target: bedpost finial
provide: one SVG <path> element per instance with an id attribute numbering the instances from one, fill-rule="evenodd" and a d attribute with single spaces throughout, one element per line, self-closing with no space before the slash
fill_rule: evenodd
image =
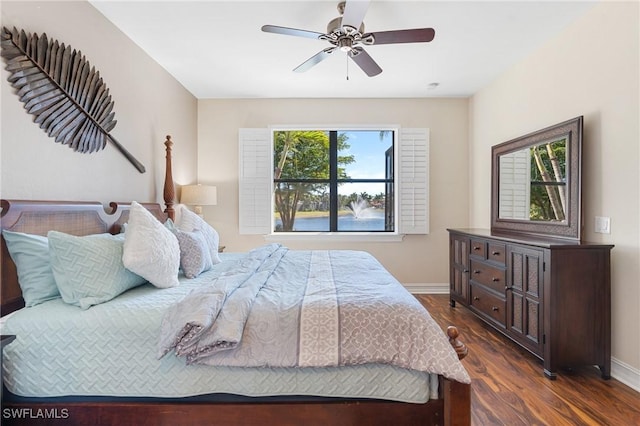
<path id="1" fill-rule="evenodd" d="M 165 176 L 163 192 L 166 209 L 165 211 L 170 219 L 175 220 L 175 211 L 173 207 L 175 195 L 175 187 L 172 175 L 172 154 L 171 156 L 173 142 L 170 135 L 167 135 L 164 144 L 166 147 L 166 161 Z"/>
<path id="2" fill-rule="evenodd" d="M 460 360 L 464 358 L 468 354 L 468 350 L 465 344 L 458 340 L 459 334 L 457 327 L 453 326 L 449 326 L 447 329 L 447 334 L 449 338 L 450 343 L 456 352 Z"/>
<path id="3" fill-rule="evenodd" d="M 459 332 L 456 326 L 450 326 L 448 327 L 447 328 L 447 335 L 448 335 L 450 339 L 457 339 L 458 335 L 459 337 Z"/>

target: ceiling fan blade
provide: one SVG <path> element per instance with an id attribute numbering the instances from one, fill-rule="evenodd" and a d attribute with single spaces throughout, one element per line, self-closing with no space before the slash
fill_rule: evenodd
<path id="1" fill-rule="evenodd" d="M 260 29 L 264 32 L 295 36 L 309 38 L 318 39 L 325 34 L 311 31 L 278 26 L 272 25 L 265 25 Z"/>
<path id="2" fill-rule="evenodd" d="M 435 36 L 435 30 L 432 28 L 424 28 L 420 29 L 414 29 L 400 30 L 376 32 L 363 35 L 363 39 L 372 34 L 374 40 L 372 44 L 376 45 L 387 44 L 410 43 L 423 42 L 429 42 L 433 40 Z"/>
<path id="3" fill-rule="evenodd" d="M 379 66 L 367 52 L 361 47 L 355 47 L 348 53 L 352 60 L 370 77 L 376 76 L 382 72 L 382 70 Z"/>
<path id="4" fill-rule="evenodd" d="M 370 2 L 369 0 L 350 0 L 346 1 L 341 26 L 349 26 L 354 28 L 359 29 L 362 23 Z"/>
<path id="5" fill-rule="evenodd" d="M 292 71 L 299 72 L 304 72 L 308 70 L 330 56 L 338 47 L 330 47 L 323 50 L 319 52 L 298 66 Z"/>

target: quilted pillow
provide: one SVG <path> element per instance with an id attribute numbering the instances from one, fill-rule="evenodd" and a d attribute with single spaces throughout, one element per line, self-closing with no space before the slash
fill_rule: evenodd
<path id="1" fill-rule="evenodd" d="M 192 232 L 185 232 L 174 228 L 174 232 L 178 240 L 180 251 L 180 265 L 186 278 L 195 278 L 201 273 L 211 268 L 212 264 L 208 246 L 201 231 L 195 230 Z"/>
<path id="2" fill-rule="evenodd" d="M 60 294 L 51 268 L 48 239 L 44 236 L 8 231 L 4 230 L 3 234 L 9 253 L 16 266 L 19 283 L 26 306 L 31 307 L 52 299 L 59 298 Z"/>
<path id="3" fill-rule="evenodd" d="M 179 218 L 176 224 L 175 224 L 178 229 L 186 232 L 191 232 L 195 230 L 200 230 L 203 234 L 208 246 L 212 265 L 217 264 L 221 262 L 218 252 L 219 242 L 219 236 L 218 232 L 199 216 L 187 208 L 183 205 L 179 205 Z"/>
<path id="4" fill-rule="evenodd" d="M 48 234 L 50 259 L 54 277 L 62 298 L 66 303 L 78 306 L 84 309 L 110 300 L 129 289 L 145 283 L 145 279 L 126 269 L 122 262 L 124 235 L 98 234 L 79 237 L 51 230 Z"/>
<path id="5" fill-rule="evenodd" d="M 124 250 L 122 259 L 125 267 L 143 277 L 156 287 L 167 288 L 179 285 L 178 274 L 180 263 L 180 251 L 178 241 L 175 235 L 142 206 L 136 202 L 132 202 L 127 226 L 125 232 Z"/>

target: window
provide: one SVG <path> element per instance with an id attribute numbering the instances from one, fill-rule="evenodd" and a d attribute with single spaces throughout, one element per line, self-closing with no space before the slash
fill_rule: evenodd
<path id="1" fill-rule="evenodd" d="M 273 232 L 395 232 L 393 195 L 394 191 L 393 167 L 395 130 L 275 130 L 272 134 L 274 174 L 273 184 L 274 192 Z"/>
<path id="2" fill-rule="evenodd" d="M 389 126 L 329 130 L 307 127 L 303 129 L 280 126 L 271 128 L 239 128 L 239 234 L 273 235 L 276 240 L 284 238 L 327 238 L 394 241 L 406 234 L 429 234 L 429 228 L 429 130 L 422 128 L 400 128 Z M 285 138 L 284 131 L 322 134 L 308 135 L 308 139 L 317 140 L 317 144 L 286 151 L 282 165 L 285 140 L 279 141 L 279 137 Z M 347 221 L 339 220 L 355 214 L 364 211 L 368 214 L 385 217 L 374 225 L 366 225 L 361 219 L 356 229 L 348 229 Z M 285 226 L 278 210 L 276 196 L 289 201 L 279 209 L 295 209 L 294 231 L 284 233 Z M 311 155 L 327 159 L 321 165 L 303 164 L 302 159 Z M 305 230 L 301 218 L 325 216 Z M 287 168 L 286 159 L 297 161 L 295 167 Z M 331 155 L 335 156 L 335 171 L 331 172 Z M 332 152 L 330 148 L 332 132 L 336 149 Z M 375 167 L 368 170 L 368 162 L 375 162 Z M 303 186 L 305 190 L 296 192 L 296 185 Z M 378 147 L 366 143 L 367 137 Z"/>

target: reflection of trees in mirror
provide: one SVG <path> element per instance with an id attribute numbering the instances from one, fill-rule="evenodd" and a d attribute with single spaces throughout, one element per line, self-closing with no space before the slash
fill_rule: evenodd
<path id="1" fill-rule="evenodd" d="M 566 180 L 565 176 L 566 138 L 555 141 L 541 144 L 531 148 L 531 195 L 530 216 L 531 220 L 550 221 L 565 221 L 566 203 Z"/>

